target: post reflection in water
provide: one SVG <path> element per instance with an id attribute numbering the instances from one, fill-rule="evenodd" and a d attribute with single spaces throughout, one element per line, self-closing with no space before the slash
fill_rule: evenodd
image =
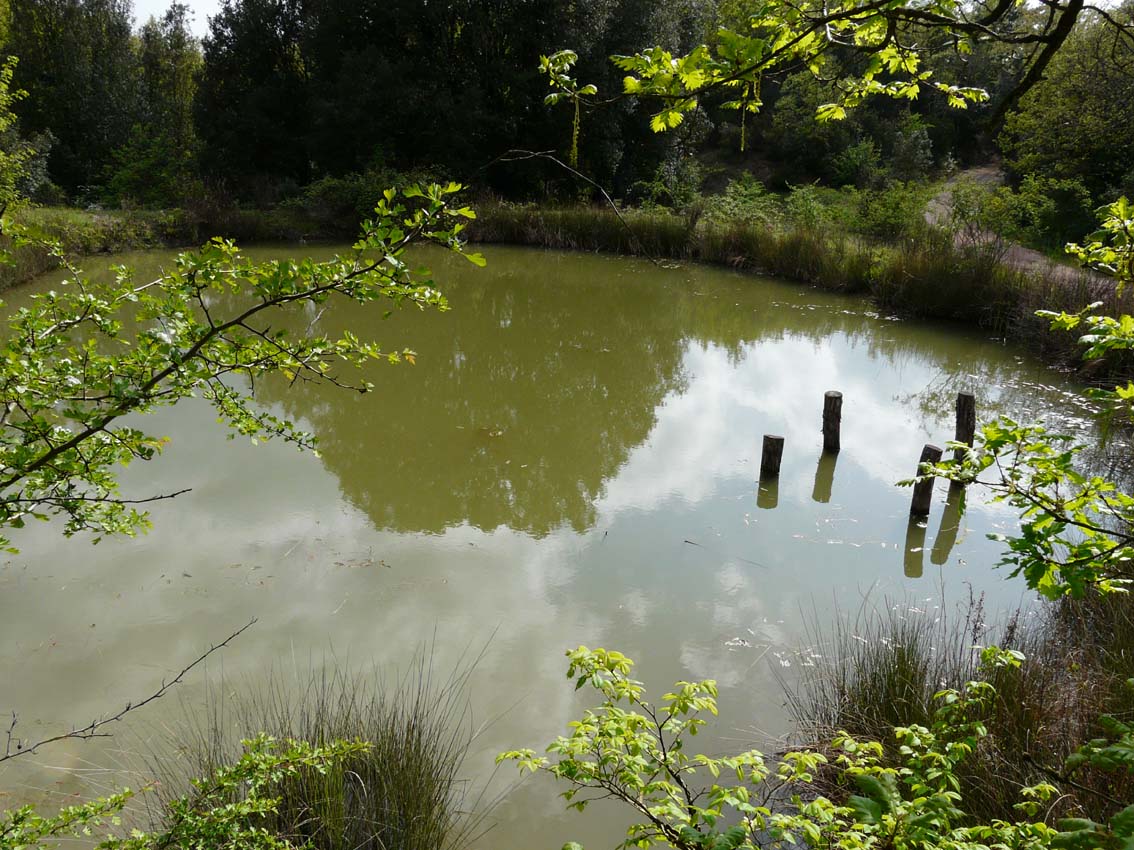
<path id="1" fill-rule="evenodd" d="M 931 553 L 931 562 L 935 565 L 942 566 L 946 564 L 953 549 L 956 544 L 962 521 L 961 511 L 964 488 L 955 482 L 951 482 L 938 530 Z"/>
<path id="2" fill-rule="evenodd" d="M 924 571 L 924 551 L 926 540 L 927 521 L 910 516 L 905 539 L 903 565 L 906 578 L 921 578 Z"/>
<path id="3" fill-rule="evenodd" d="M 831 501 L 835 469 L 840 455 L 833 452 L 824 452 L 820 454 L 816 469 L 812 494 L 812 498 L 815 502 L 825 504 Z"/>
<path id="4" fill-rule="evenodd" d="M 757 502 L 758 508 L 766 510 L 772 510 L 776 508 L 778 504 L 779 494 L 779 480 L 778 476 L 762 476 L 758 481 Z"/>
<path id="5" fill-rule="evenodd" d="M 656 689 L 680 679 L 714 678 L 721 684 L 722 734 L 739 727 L 787 731 L 770 646 L 786 657 L 804 641 L 804 620 L 833 621 L 838 598 L 854 609 L 865 594 L 937 593 L 920 557 L 907 526 L 909 490 L 895 486 L 924 442 L 950 439 L 955 390 L 974 387 L 982 414 L 1036 421 L 1063 405 L 1056 378 L 993 340 L 879 318 L 864 301 L 708 268 L 661 269 L 635 260 L 488 247 L 485 272 L 437 251 L 422 254 L 454 308 L 446 313 L 398 311 L 388 320 L 357 305 L 329 304 L 323 314 L 296 312 L 279 324 L 334 335 L 349 328 L 391 350 L 416 349 L 417 366 L 374 366 L 369 396 L 283 380 L 257 383 L 257 400 L 320 435 L 320 457 L 228 439 L 209 408 L 193 403 L 163 410 L 140 425 L 172 441 L 161 459 L 126 470 L 123 496 L 194 489 L 154 508 L 154 531 L 138 540 L 108 540 L 96 547 L 39 523 L 17 541 L 22 553 L 0 564 L 0 695 L 0 713 L 10 708 L 53 728 L 88 720 L 151 686 L 156 674 L 256 615 L 261 622 L 224 656 L 225 687 L 262 680 L 265 670 L 329 658 L 395 665 L 434 638 L 439 665 L 493 635 L 471 695 L 478 720 L 501 718 L 479 737 L 465 778 L 489 780 L 497 750 L 541 745 L 563 730 L 582 706 L 563 677 L 563 649 L 582 643 L 620 649 L 640 662 L 641 677 Z M 510 796 L 483 847 L 506 850 L 567 843 L 610 847 L 625 834 L 617 817 L 565 815 L 554 787 L 531 781 Z M 984 536 L 1007 517 L 970 492 L 965 534 L 943 519 L 933 552 L 946 592 L 968 581 L 993 606 L 1019 602 L 1020 588 L 990 569 L 1000 550 Z M 93 744 L 40 768 L 29 762 L 0 777 L 5 788 L 57 787 L 57 765 L 114 765 L 116 755 Z M 820 455 L 819 404 L 832 386 L 854 401 L 855 415 L 842 422 L 842 457 Z M 763 481 L 753 499 L 761 434 L 784 434 L 791 442 L 778 481 Z M 170 255 L 124 257 L 147 280 Z M 206 685 L 197 681 L 182 689 L 186 699 L 200 701 Z M 78 774 L 67 774 L 60 791 L 80 793 Z M 215 315 L 230 312 L 237 299 L 218 298 Z M 904 571 L 893 555 L 905 543 Z"/>

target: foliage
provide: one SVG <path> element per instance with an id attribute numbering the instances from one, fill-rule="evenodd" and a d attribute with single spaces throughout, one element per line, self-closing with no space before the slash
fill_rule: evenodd
<path id="1" fill-rule="evenodd" d="M 297 195 L 282 202 L 277 209 L 298 213 L 313 223 L 336 232 L 352 233 L 360 220 L 365 219 L 383 197 L 386 188 L 436 182 L 437 176 L 427 171 L 399 174 L 388 169 L 374 167 L 359 173 L 350 173 L 339 176 L 325 176 L 307 185 Z"/>
<path id="2" fill-rule="evenodd" d="M 693 156 L 692 157 L 670 158 L 660 164 L 652 179 L 647 181 L 640 181 L 632 187 L 635 195 L 642 199 L 643 206 L 669 208 L 679 212 L 683 212 L 703 201 L 700 190 L 703 179 L 703 173 L 699 163 Z"/>
<path id="3" fill-rule="evenodd" d="M 1071 244 L 1066 247 L 1082 264 L 1115 278 L 1120 289 L 1134 280 L 1134 207 L 1125 196 L 1103 208 L 1101 228 L 1090 235 L 1085 244 Z"/>
<path id="4" fill-rule="evenodd" d="M 779 223 L 783 216 L 783 210 L 778 198 L 768 192 L 764 184 L 750 173 L 746 172 L 739 177 L 729 181 L 723 193 L 707 199 L 704 217 L 707 222 L 718 224 L 741 225 L 770 227 Z"/>
<path id="5" fill-rule="evenodd" d="M 138 49 L 140 101 L 138 120 L 124 146 L 115 151 L 106 182 L 109 195 L 121 203 L 135 202 L 149 207 L 183 204 L 201 191 L 197 183 L 197 141 L 193 118 L 193 103 L 202 60 L 199 45 L 190 32 L 189 7 L 175 2 L 159 19 L 153 17 L 143 26 L 138 38 Z"/>
<path id="6" fill-rule="evenodd" d="M 1072 437 L 1050 433 L 1042 425 L 1022 424 L 1003 417 L 981 427 L 974 447 L 959 460 L 948 460 L 933 467 L 932 472 L 966 485 L 978 482 L 993 493 L 995 500 L 1008 504 L 1019 512 L 1021 523 L 1019 534 L 993 534 L 1009 547 L 1000 564 L 1011 567 L 1011 576 L 1023 575 L 1029 587 L 1052 599 L 1067 595 L 1081 597 L 1094 587 L 1107 592 L 1125 587 L 1134 576 L 1130 565 L 1134 555 L 1134 537 L 1127 531 L 1134 519 L 1134 499 L 1107 479 L 1079 471 L 1076 461 L 1082 447 L 1073 445 Z M 950 448 L 968 448 L 961 444 L 950 444 Z"/>
<path id="7" fill-rule="evenodd" d="M 836 185 L 850 185 L 860 189 L 871 187 L 879 181 L 882 173 L 880 151 L 872 139 L 864 139 L 849 146 L 835 156 L 832 165 L 833 174 Z"/>
<path id="8" fill-rule="evenodd" d="M 1001 235 L 1044 248 L 1062 248 L 1065 242 L 1079 238 L 1092 227 L 1094 220 L 1091 197 L 1085 186 L 1078 179 L 1062 179 L 1039 175 L 1028 175 L 1015 191 L 1003 187 L 990 199 L 988 207 L 993 229 Z"/>
<path id="9" fill-rule="evenodd" d="M 568 161 L 572 167 L 577 168 L 579 164 L 579 139 L 581 119 L 581 98 L 597 94 L 597 87 L 592 84 L 579 86 L 570 75 L 570 71 L 578 60 L 578 54 L 570 50 L 561 50 L 549 56 L 540 56 L 540 70 L 549 77 L 549 83 L 555 91 L 545 97 L 544 103 L 551 105 L 567 100 L 573 104 L 574 112 L 572 127 L 572 136 Z"/>
<path id="10" fill-rule="evenodd" d="M 935 705 L 933 695 L 943 687 L 959 688 L 977 675 L 980 654 L 973 648 L 991 643 L 1023 653 L 1021 666 L 997 668 L 988 678 L 997 690 L 984 720 L 988 731 L 975 756 L 957 769 L 968 814 L 984 820 L 1014 818 L 1020 789 L 1072 771 L 1059 768 L 1084 744 L 1100 734 L 1100 715 L 1126 715 L 1132 691 L 1124 683 L 1133 672 L 1128 650 L 1134 640 L 1134 613 L 1125 594 L 1091 594 L 1083 599 L 1070 599 L 989 617 L 979 596 L 956 605 L 922 605 L 901 598 L 879 600 L 856 613 L 814 623 L 800 654 L 803 674 L 784 683 L 790 715 L 802 740 L 819 746 L 839 731 L 887 742 L 893 727 L 930 723 Z M 1115 800 L 1134 800 L 1134 773 L 1113 773 L 1085 766 L 1070 773 L 1075 784 L 1063 782 L 1060 797 L 1052 803 L 1049 817 L 1112 815 L 1124 807 Z M 837 787 L 823 776 L 819 789 L 834 794 Z M 944 563 L 934 545 L 933 563 Z"/>
<path id="11" fill-rule="evenodd" d="M 933 150 L 928 128 L 923 120 L 917 114 L 910 114 L 903 120 L 895 136 L 891 156 L 891 169 L 894 177 L 900 181 L 925 180 L 934 164 Z"/>
<path id="12" fill-rule="evenodd" d="M 292 380 L 325 381 L 362 392 L 373 389 L 369 382 L 347 385 L 336 375 L 335 365 L 360 366 L 369 362 L 413 361 L 413 352 L 384 349 L 347 332 L 335 340 L 312 328 L 301 338 L 272 328 L 272 313 L 343 297 L 362 305 L 380 303 L 445 309 L 445 301 L 428 277 L 409 268 L 403 255 L 413 242 L 431 241 L 461 252 L 459 235 L 473 211 L 448 205 L 460 185 L 388 190 L 349 254 L 322 263 L 309 260 L 256 263 L 244 259 L 232 242 L 217 238 L 198 251 L 180 255 L 173 269 L 154 282 L 136 283 L 124 268 L 108 286 L 93 285 L 74 267 L 62 287 L 33 297 L 31 305 L 13 312 L 0 354 L 4 406 L 0 424 L 0 527 L 20 528 L 28 518 L 66 517 L 65 532 L 134 533 L 147 524 L 139 501 L 119 497 L 115 467 L 156 457 L 165 441 L 118 420 L 196 395 L 208 400 L 235 433 L 257 440 L 278 436 L 303 448 L 315 448 L 315 437 L 258 408 L 237 381 L 276 372 Z"/>
<path id="13" fill-rule="evenodd" d="M 13 143 L 6 144 L 0 147 L 0 212 L 17 199 L 17 189 L 25 177 L 28 163 L 34 156 L 35 150 L 29 145 L 18 140 Z M 12 136 L 15 132 L 16 116 L 13 110 L 15 106 L 23 97 L 23 93 L 12 89 L 12 79 L 17 63 L 15 58 L 9 57 L 0 66 L 0 136 Z"/>
<path id="14" fill-rule="evenodd" d="M 1059 789 L 1047 782 L 1025 789 L 1017 809 L 1024 820 L 981 823 L 967 818 L 957 776 L 958 767 L 971 756 L 986 732 L 982 717 L 995 693 L 986 676 L 996 668 L 1019 665 L 1019 654 L 992 648 L 982 651 L 982 677 L 957 690 L 941 690 L 931 724 L 895 728 L 897 761 L 885 761 L 883 743 L 837 735 L 828 754 L 807 750 L 786 752 L 774 761 L 753 750 L 722 757 L 689 753 L 690 740 L 706 722 L 703 715 L 716 713 L 716 682 L 680 682 L 655 705 L 646 699 L 643 684 L 631 678 L 632 662 L 619 652 L 581 647 L 568 652 L 568 675 L 579 689 L 587 684 L 602 696 L 601 704 L 570 724 L 572 732 L 551 742 L 544 757 L 529 749 L 504 752 L 497 760 L 516 762 L 521 771 L 546 772 L 569 786 L 562 794 L 570 807 L 583 811 L 593 800 L 610 797 L 627 806 L 640 821 L 630 827 L 622 848 L 667 845 L 684 850 L 790 846 L 960 850 L 988 846 L 1039 848 L 1055 846 L 1058 831 L 1037 818 Z M 844 796 L 831 798 L 815 793 L 814 782 L 820 770 L 835 773 Z M 1067 823 L 1067 832 L 1082 831 L 1082 824 Z"/>
<path id="15" fill-rule="evenodd" d="M 320 774 L 367 748 L 365 743 L 335 742 L 317 746 L 304 742 L 275 740 L 267 735 L 244 741 L 244 751 L 238 760 L 193 783 L 194 792 L 170 802 L 165 825 L 150 834 L 136 829 L 127 837 L 106 837 L 98 846 L 103 850 L 156 850 L 167 847 L 206 848 L 213 850 L 291 850 L 304 844 L 265 829 L 261 824 L 262 818 L 275 812 L 280 802 L 277 794 L 282 782 L 306 773 Z M 128 790 L 108 797 L 66 809 L 51 817 L 39 816 L 31 806 L 0 814 L 0 850 L 24 850 L 53 845 L 57 839 L 79 835 L 90 836 L 105 823 L 118 824 L 118 814 L 134 794 Z"/>
<path id="16" fill-rule="evenodd" d="M 1134 57 L 1134 40 L 1109 25 L 1098 13 L 1091 13 L 1070 37 L 1064 49 L 1053 59 L 1043 80 L 1021 101 L 1018 109 L 1008 115 L 999 138 L 1008 171 L 1017 180 L 1032 176 L 1079 180 L 1090 193 L 1093 204 L 1112 199 L 1117 191 L 1134 192 L 1134 186 L 1123 185 L 1134 161 L 1134 142 L 1127 131 L 1134 122 L 1134 79 L 1129 70 Z M 1132 6 L 1116 4 L 1112 14 L 1129 25 Z"/>
<path id="17" fill-rule="evenodd" d="M 810 230 L 817 230 L 823 227 L 828 216 L 820 195 L 815 185 L 811 184 L 791 186 L 785 202 L 785 209 L 790 220 L 798 227 Z"/>
<path id="18" fill-rule="evenodd" d="M 25 806 L 12 810 L 0 812 L 0 850 L 29 850 L 43 846 L 47 841 L 53 845 L 59 838 L 79 835 L 84 837 L 92 835 L 94 829 L 105 824 L 116 825 L 120 823 L 119 814 L 133 795 L 132 791 L 126 790 L 116 794 L 86 803 L 63 808 L 53 816 L 42 816 L 31 806 Z"/>
<path id="19" fill-rule="evenodd" d="M 853 228 L 859 233 L 880 240 L 893 241 L 918 235 L 924 228 L 924 215 L 931 193 L 925 185 L 911 182 L 905 183 L 894 181 L 881 189 L 859 191 L 854 196 L 857 214 Z"/>
<path id="20" fill-rule="evenodd" d="M 931 472 L 963 484 L 980 483 L 993 492 L 995 499 L 1009 504 L 1021 514 L 1020 534 L 994 535 L 1009 546 L 1002 563 L 1012 567 L 1012 575 L 1023 574 L 1029 586 L 1052 599 L 1067 595 L 1080 597 L 1093 587 L 1105 592 L 1124 589 L 1134 577 L 1134 497 L 1108 479 L 1080 471 L 1076 462 L 1081 449 L 1069 436 L 1049 433 L 1042 425 L 1024 425 L 1003 417 L 983 427 L 972 450 L 962 444 L 951 444 L 962 456 L 935 466 Z M 1132 255 L 1130 207 L 1124 198 L 1103 210 L 1104 224 L 1085 246 L 1069 245 L 1069 250 L 1094 267 L 1114 272 L 1119 287 L 1129 282 Z M 1079 338 L 1087 359 L 1098 359 L 1113 351 L 1134 348 L 1134 316 L 1117 317 L 1089 315 L 1091 308 L 1076 314 L 1040 311 L 1054 329 L 1071 330 L 1085 325 L 1088 332 Z M 1134 393 L 1134 382 L 1109 390 L 1096 390 L 1090 395 L 1129 414 Z"/>
<path id="21" fill-rule="evenodd" d="M 129 0 L 10 0 L 10 26 L 3 51 L 20 59 L 13 86 L 29 93 L 16 109 L 24 134 L 33 135 L 49 130 L 57 140 L 50 151 L 51 179 L 71 195 L 89 195 L 111 161 L 113 151 L 125 143 L 138 114 L 137 59 L 133 49 Z"/>

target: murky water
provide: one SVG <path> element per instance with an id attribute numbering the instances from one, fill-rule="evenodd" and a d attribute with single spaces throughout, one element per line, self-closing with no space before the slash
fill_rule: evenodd
<path id="1" fill-rule="evenodd" d="M 878 317 L 864 301 L 703 267 L 661 269 L 642 261 L 492 247 L 486 271 L 449 256 L 427 255 L 454 308 L 448 313 L 403 312 L 388 319 L 350 305 L 293 321 L 357 329 L 391 348 L 415 347 L 418 365 L 376 369 L 377 392 L 363 396 L 325 387 L 268 382 L 256 388 L 261 401 L 321 434 L 321 458 L 282 445 L 229 441 L 208 407 L 190 402 L 148 418 L 146 428 L 173 439 L 162 459 L 127 471 L 125 491 L 134 497 L 192 487 L 192 493 L 153 506 L 154 531 L 139 540 L 65 540 L 50 525 L 26 530 L 15 539 L 23 551 L 0 564 L 0 711 L 18 710 L 26 738 L 88 721 L 154 689 L 163 677 L 254 616 L 259 623 L 178 690 L 192 711 L 209 686 L 222 695 L 274 670 L 301 674 L 330 658 L 346 666 L 398 665 L 431 640 L 439 669 L 487 643 L 470 692 L 474 716 L 490 724 L 476 740 L 465 771 L 475 785 L 507 788 L 513 774 L 492 776 L 492 755 L 507 747 L 540 745 L 562 730 L 584 703 L 564 677 L 563 650 L 581 643 L 619 648 L 638 660 L 640 675 L 659 689 L 678 679 L 714 677 L 722 684 L 722 721 L 702 745 L 717 753 L 787 730 L 778 676 L 790 677 L 804 662 L 805 625 L 889 596 L 932 616 L 975 589 L 993 610 L 1027 601 L 1021 585 L 993 568 L 999 549 L 984 536 L 1011 521 L 1010 513 L 975 499 L 960 528 L 951 532 L 940 487 L 922 544 L 906 550 L 910 492 L 893 484 L 913 474 L 922 444 L 952 438 L 952 400 L 961 389 L 976 393 L 981 419 L 999 411 L 1026 420 L 1055 416 L 1075 428 L 1075 387 L 1017 352 L 977 334 Z M 56 747 L 0 770 L 0 804 L 141 783 L 136 755 L 183 715 L 177 700 L 169 698 L 130 719 L 112 740 Z M 554 786 L 536 779 L 515 788 L 493 812 L 484 848 L 557 848 L 570 838 L 596 849 L 618 842 L 621 813 L 596 806 L 584 816 L 564 814 Z M 834 465 L 819 463 L 823 392 L 844 392 L 842 451 Z M 779 493 L 758 495 L 755 480 L 763 433 L 787 436 Z M 124 257 L 143 276 L 153 274 L 169 254 Z"/>

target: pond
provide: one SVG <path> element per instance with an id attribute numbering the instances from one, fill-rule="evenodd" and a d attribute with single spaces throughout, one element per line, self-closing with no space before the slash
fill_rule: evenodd
<path id="1" fill-rule="evenodd" d="M 789 730 L 780 682 L 814 661 L 814 628 L 883 600 L 935 618 L 975 592 L 992 612 L 1030 602 L 1021 585 L 993 567 L 1001 550 L 985 535 L 1011 526 L 1012 514 L 975 496 L 961 525 L 943 513 L 945 489 L 939 486 L 925 531 L 907 544 L 910 492 L 894 483 L 913 474 L 922 445 L 951 439 L 955 393 L 974 392 L 981 420 L 998 413 L 1087 429 L 1073 383 L 986 335 L 880 317 L 864 300 L 700 266 L 661 267 L 639 260 L 491 247 L 485 271 L 440 252 L 426 255 L 452 306 L 450 313 L 400 311 L 388 319 L 350 304 L 294 318 L 296 327 L 353 328 L 391 348 L 415 348 L 417 364 L 376 369 L 372 395 L 280 381 L 257 386 L 259 401 L 321 435 L 320 457 L 282 445 L 231 441 L 207 405 L 191 402 L 149 417 L 145 427 L 172 440 L 163 457 L 127 470 L 123 490 L 134 497 L 192 487 L 192 492 L 153 506 L 154 531 L 135 540 L 64 539 L 50 523 L 25 530 L 15 539 L 22 551 L 0 563 L 0 711 L 18 710 L 26 738 L 85 723 L 153 690 L 162 679 L 254 616 L 259 622 L 170 696 L 124 723 L 113 739 L 54 747 L 0 771 L 0 804 L 98 791 L 147 779 L 137 754 L 157 748 L 164 732 L 213 697 L 254 685 L 270 672 L 300 675 L 323 664 L 397 668 L 429 644 L 439 671 L 484 648 L 468 691 L 473 715 L 483 725 L 464 768 L 472 787 L 509 792 L 491 813 L 483 848 L 557 848 L 573 838 L 594 849 L 615 844 L 625 824 L 615 808 L 566 815 L 552 783 L 493 772 L 492 757 L 503 748 L 543 745 L 585 705 L 565 677 L 564 650 L 580 643 L 621 649 L 639 662 L 638 676 L 658 690 L 678 679 L 716 678 L 721 684 L 721 720 L 702 744 L 711 752 L 760 744 Z M 820 463 L 822 403 L 828 389 L 844 393 L 842 449 L 835 463 Z M 787 437 L 778 494 L 760 494 L 755 480 L 763 433 Z M 118 257 L 145 279 L 173 256 L 158 252 Z M 251 250 L 253 256 L 333 253 L 304 247 Z M 9 295 L 15 303 L 50 280 Z"/>

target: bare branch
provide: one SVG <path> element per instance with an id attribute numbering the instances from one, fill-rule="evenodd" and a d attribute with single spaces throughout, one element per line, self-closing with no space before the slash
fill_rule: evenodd
<path id="1" fill-rule="evenodd" d="M 110 733 L 101 731 L 105 727 L 121 720 L 128 714 L 141 708 L 165 695 L 170 689 L 181 682 L 186 675 L 214 653 L 224 648 L 258 621 L 255 617 L 245 625 L 232 633 L 222 641 L 213 645 L 185 667 L 171 679 L 162 681 L 160 687 L 148 696 L 138 702 L 127 702 L 125 706 L 115 714 L 94 720 L 85 726 L 46 738 L 31 744 L 25 744 L 12 736 L 18 720 L 15 711 L 7 731 L 6 746 L 4 751 L 0 756 L 0 763 L 22 756 L 30 754 L 49 744 L 69 739 L 78 739 L 83 740 L 101 737 L 109 737 Z"/>

